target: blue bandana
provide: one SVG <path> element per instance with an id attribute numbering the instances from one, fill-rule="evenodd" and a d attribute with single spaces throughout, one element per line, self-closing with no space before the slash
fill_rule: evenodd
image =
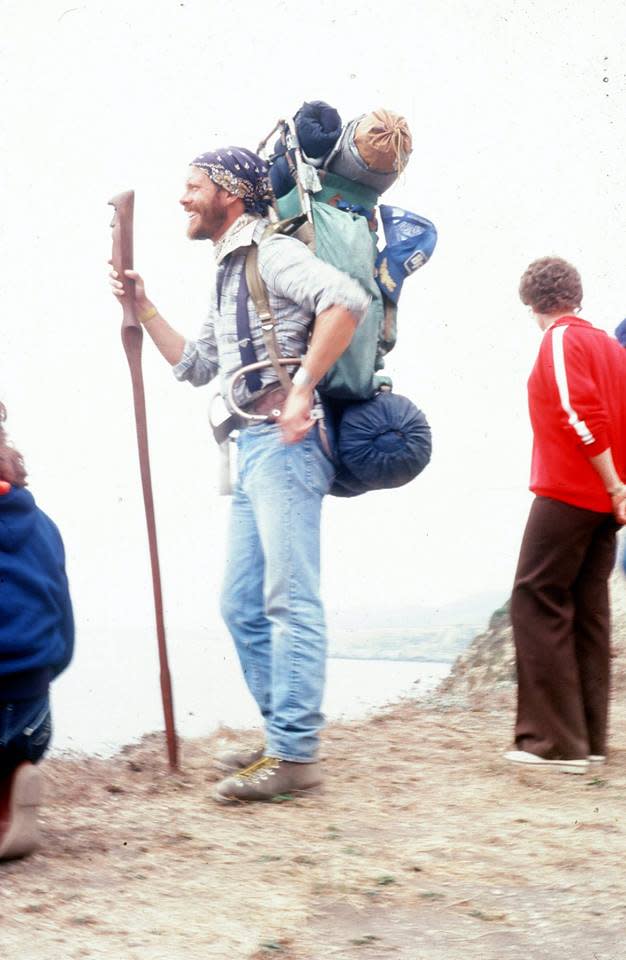
<path id="1" fill-rule="evenodd" d="M 243 200 L 247 212 L 264 216 L 274 199 L 268 174 L 268 166 L 259 156 L 244 148 L 231 146 L 199 155 L 193 160 L 191 165 L 203 169 L 215 184 Z"/>

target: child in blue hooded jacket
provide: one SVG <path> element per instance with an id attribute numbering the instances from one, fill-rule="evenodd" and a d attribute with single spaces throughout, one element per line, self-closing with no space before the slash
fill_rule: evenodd
<path id="1" fill-rule="evenodd" d="M 6 416 L 4 405 L 0 402 L 0 860 L 28 854 L 37 846 L 37 810 L 41 789 L 40 772 L 34 765 L 44 754 L 52 737 L 48 690 L 50 682 L 68 665 L 73 653 L 74 625 L 65 567 L 63 543 L 55 525 L 37 506 L 30 492 L 25 489 L 26 473 L 21 455 L 8 444 L 3 424 Z"/>

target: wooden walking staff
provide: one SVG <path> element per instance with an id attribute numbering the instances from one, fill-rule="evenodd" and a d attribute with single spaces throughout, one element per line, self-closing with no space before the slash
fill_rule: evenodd
<path id="1" fill-rule="evenodd" d="M 136 315 L 134 295 L 134 280 L 125 276 L 125 270 L 133 270 L 133 226 L 134 190 L 119 194 L 109 201 L 115 210 L 112 226 L 113 241 L 112 250 L 112 264 L 124 286 L 124 296 L 121 300 L 123 315 L 121 335 L 131 374 L 138 448 L 150 554 L 160 669 L 160 681 L 166 732 L 169 763 L 172 769 L 178 769 L 178 755 L 171 681 L 167 654 L 159 561 L 149 456 L 145 399 L 141 360 L 143 332 Z"/>

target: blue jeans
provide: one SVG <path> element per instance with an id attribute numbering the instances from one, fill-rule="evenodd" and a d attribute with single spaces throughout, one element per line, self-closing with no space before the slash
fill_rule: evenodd
<path id="1" fill-rule="evenodd" d="M 0 703 L 0 780 L 9 775 L 18 764 L 24 761 L 36 762 L 44 755 L 51 738 L 51 719 L 48 693 L 41 697 L 8 703 Z"/>
<path id="2" fill-rule="evenodd" d="M 332 484 L 335 469 L 320 447 L 317 424 L 298 445 L 283 444 L 277 424 L 265 424 L 244 429 L 238 439 L 239 476 L 233 495 L 226 571 L 222 599 L 222 615 L 233 637 L 247 684 L 266 723 L 266 755 L 297 762 L 312 762 L 317 758 L 320 731 L 324 722 L 321 707 L 325 681 L 326 635 L 324 615 L 320 595 L 320 525 L 322 500 Z"/>

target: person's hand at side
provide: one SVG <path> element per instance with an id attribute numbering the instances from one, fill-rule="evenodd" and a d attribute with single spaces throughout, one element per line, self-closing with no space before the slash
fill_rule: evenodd
<path id="1" fill-rule="evenodd" d="M 622 525 L 626 524 L 626 485 L 621 483 L 621 486 L 611 492 L 611 503 L 614 516 L 618 523 Z"/>
<path id="2" fill-rule="evenodd" d="M 304 438 L 315 422 L 311 415 L 313 400 L 313 390 L 307 386 L 301 386 L 293 385 L 287 397 L 284 408 L 278 421 L 283 442 L 289 444 L 298 443 Z"/>

